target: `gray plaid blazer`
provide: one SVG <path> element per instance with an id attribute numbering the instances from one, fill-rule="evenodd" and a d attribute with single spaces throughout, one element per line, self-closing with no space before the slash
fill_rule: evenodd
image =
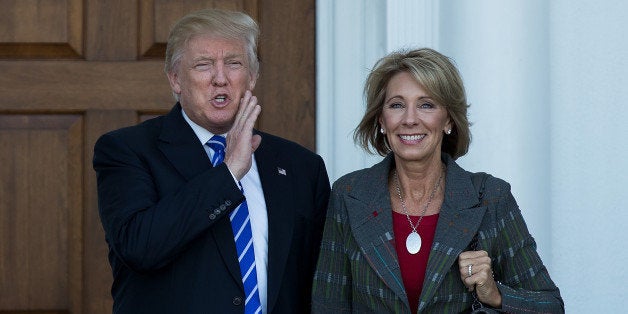
<path id="1" fill-rule="evenodd" d="M 444 154 L 443 160 L 447 166 L 445 194 L 427 266 L 418 312 L 423 313 L 457 313 L 470 311 L 473 298 L 460 279 L 457 262 L 458 255 L 468 249 L 473 237 L 477 235 L 478 249 L 487 251 L 493 262 L 493 270 L 502 298 L 502 311 L 512 313 L 564 313 L 564 305 L 559 290 L 553 282 L 536 251 L 536 244 L 528 230 L 508 184 L 503 180 L 481 173 L 475 174 L 465 171 L 449 156 Z M 411 313 L 406 295 L 395 250 L 390 197 L 388 191 L 388 176 L 395 159 L 390 153 L 383 161 L 370 168 L 347 174 L 334 183 L 329 204 L 320 254 L 314 279 L 312 307 L 313 313 Z M 478 195 L 479 187 L 474 186 L 472 176 L 486 176 L 484 194 L 481 205 Z"/>

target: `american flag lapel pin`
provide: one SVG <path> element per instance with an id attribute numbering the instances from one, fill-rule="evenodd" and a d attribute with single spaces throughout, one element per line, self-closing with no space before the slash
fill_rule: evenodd
<path id="1" fill-rule="evenodd" d="M 282 168 L 278 167 L 277 168 L 278 172 L 281 176 L 282 175 L 286 176 L 286 170 Z"/>

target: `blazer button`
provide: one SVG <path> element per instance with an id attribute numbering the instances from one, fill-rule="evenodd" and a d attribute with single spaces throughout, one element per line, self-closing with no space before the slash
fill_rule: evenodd
<path id="1" fill-rule="evenodd" d="M 232 301 L 233 305 L 238 306 L 242 304 L 242 298 L 238 296 L 234 297 Z"/>
<path id="2" fill-rule="evenodd" d="M 220 210 L 223 211 L 226 209 L 226 205 L 225 204 L 221 204 L 220 206 Z"/>
<path id="3" fill-rule="evenodd" d="M 213 214 L 210 214 L 209 217 L 212 221 L 213 220 L 217 217 Z"/>
<path id="4" fill-rule="evenodd" d="M 233 203 L 229 200 L 226 200 L 224 204 L 227 206 L 229 206 Z"/>

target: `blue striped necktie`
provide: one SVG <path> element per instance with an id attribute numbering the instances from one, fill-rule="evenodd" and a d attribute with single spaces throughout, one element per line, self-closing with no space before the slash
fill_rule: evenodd
<path id="1" fill-rule="evenodd" d="M 245 303 L 245 314 L 253 314 L 262 312 L 261 304 L 258 291 L 257 278 L 254 250 L 252 239 L 252 232 L 248 207 L 245 199 L 239 207 L 231 213 L 230 218 L 236 246 L 242 281 L 246 298 Z M 217 166 L 224 160 L 225 152 L 225 137 L 218 135 L 214 135 L 207 143 L 214 153 L 211 159 L 213 165 Z M 244 194 L 244 190 L 239 182 L 240 188 Z"/>

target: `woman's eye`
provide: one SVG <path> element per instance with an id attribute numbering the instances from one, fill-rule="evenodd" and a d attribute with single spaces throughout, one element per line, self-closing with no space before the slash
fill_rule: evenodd
<path id="1" fill-rule="evenodd" d="M 403 104 L 399 103 L 391 103 L 390 105 L 389 103 L 389 108 L 403 108 Z"/>
<path id="2" fill-rule="evenodd" d="M 430 103 L 426 102 L 427 103 L 423 103 L 418 107 L 425 109 L 429 109 L 434 108 L 434 105 Z"/>

